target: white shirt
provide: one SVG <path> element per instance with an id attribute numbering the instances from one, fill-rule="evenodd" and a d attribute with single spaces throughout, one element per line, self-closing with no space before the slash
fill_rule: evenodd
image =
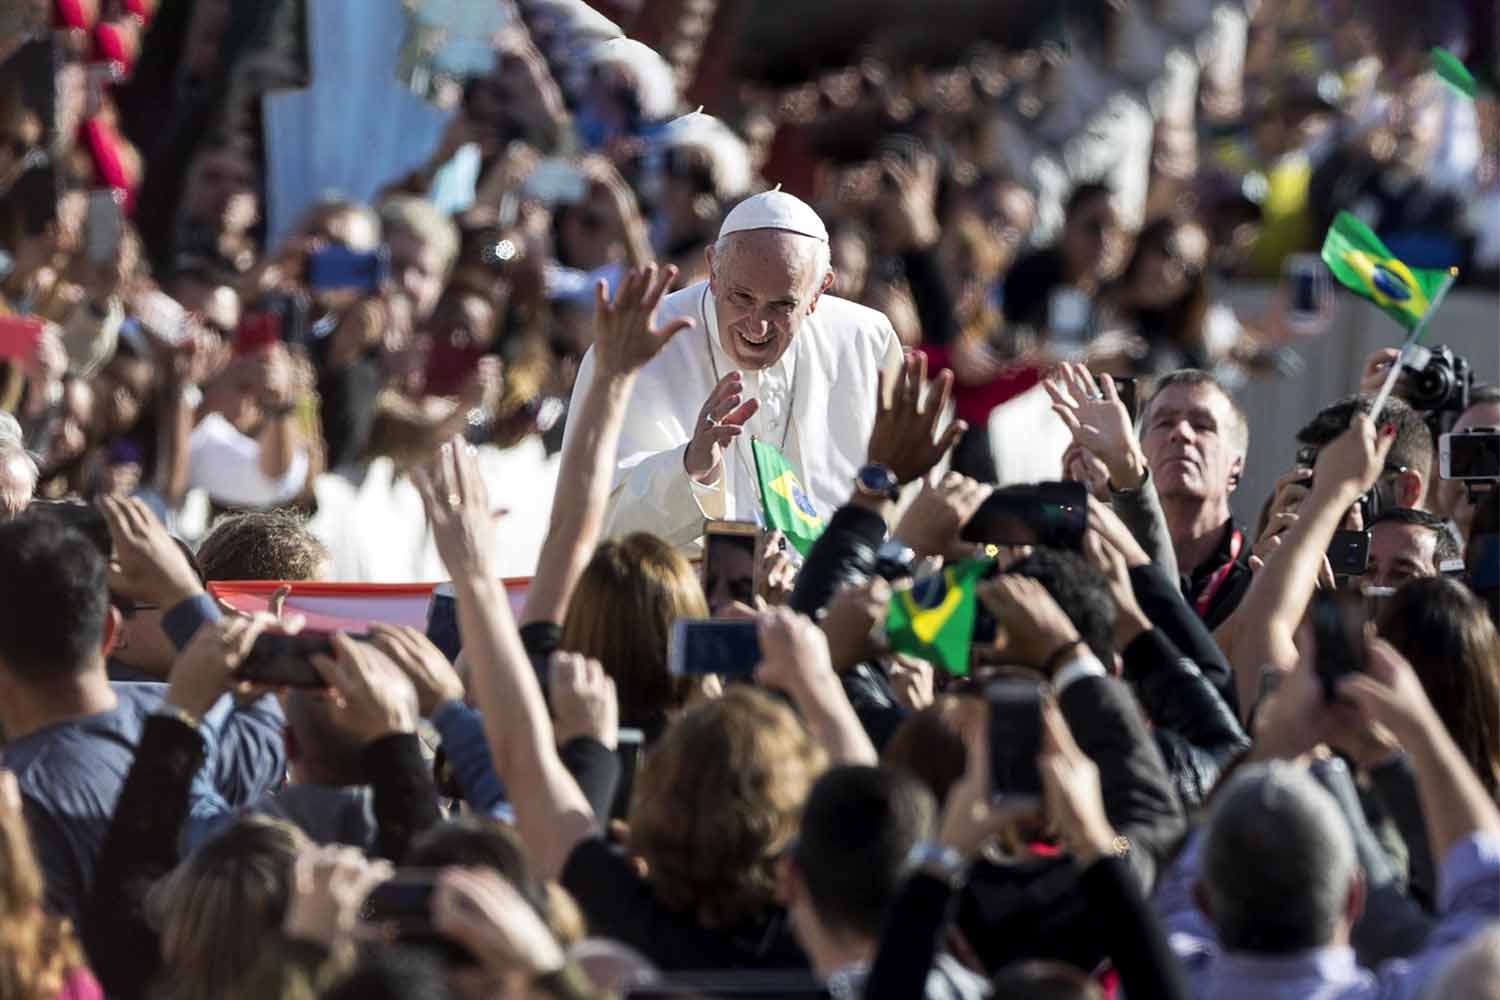
<path id="1" fill-rule="evenodd" d="M 783 358 L 763 372 L 744 371 L 746 398 L 756 397 L 762 405 L 728 453 L 717 484 L 705 488 L 692 483 L 683 466 L 684 455 L 702 406 L 718 379 L 735 368 L 720 346 L 713 300 L 704 281 L 668 296 L 657 309 L 658 326 L 682 315 L 694 319 L 695 327 L 681 332 L 641 372 L 630 401 L 620 443 L 604 533 L 612 538 L 638 531 L 651 532 L 682 548 L 696 544 L 705 518 L 760 520 L 760 503 L 749 439 L 752 433 L 777 446 L 798 473 L 814 507 L 826 519 L 849 498 L 856 470 L 863 464 L 875 413 L 880 369 L 900 358 L 899 342 L 884 314 L 826 294 L 796 332 Z M 572 409 L 575 414 L 595 369 L 591 351 L 581 363 Z"/>
<path id="2" fill-rule="evenodd" d="M 290 501 L 301 491 L 310 468 L 306 450 L 298 448 L 285 473 L 277 479 L 269 479 L 260 470 L 261 445 L 257 440 L 242 433 L 217 412 L 205 416 L 192 431 L 189 440 L 189 484 L 191 488 L 203 488 L 215 502 L 232 507 L 265 508 Z"/>

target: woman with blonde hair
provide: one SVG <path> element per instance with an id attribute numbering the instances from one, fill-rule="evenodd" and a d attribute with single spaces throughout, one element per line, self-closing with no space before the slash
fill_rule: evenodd
<path id="1" fill-rule="evenodd" d="M 100 987 L 87 967 L 68 920 L 47 914 L 43 908 L 43 877 L 32 850 L 22 810 L 21 798 L 14 775 L 0 770 L 0 996 L 10 1000 L 95 1000 L 103 996 Z"/>

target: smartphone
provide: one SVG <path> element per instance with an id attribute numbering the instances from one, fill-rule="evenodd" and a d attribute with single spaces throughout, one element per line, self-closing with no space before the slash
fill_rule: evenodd
<path id="1" fill-rule="evenodd" d="M 1004 678 L 985 687 L 985 696 L 990 708 L 989 734 L 992 786 L 996 793 L 1027 795 L 1041 795 L 1041 780 L 1036 763 L 1041 741 L 1041 690 L 1039 682 Z"/>
<path id="2" fill-rule="evenodd" d="M 462 648 L 462 644 L 453 585 L 449 583 L 440 583 L 433 588 L 428 608 L 426 631 L 427 638 L 443 653 L 450 663 L 455 662 Z"/>
<path id="3" fill-rule="evenodd" d="M 135 305 L 136 317 L 145 331 L 169 346 L 176 346 L 184 341 L 190 332 L 185 309 L 171 296 L 157 289 L 152 289 L 139 297 Z"/>
<path id="4" fill-rule="evenodd" d="M 305 631 L 295 635 L 268 632 L 257 637 L 250 652 L 233 673 L 234 679 L 279 687 L 319 689 L 326 688 L 328 684 L 312 664 L 311 659 L 314 655 L 334 656 L 331 633 Z"/>
<path id="5" fill-rule="evenodd" d="M 237 356 L 248 356 L 268 349 L 281 341 L 280 318 L 273 313 L 253 310 L 243 315 L 235 331 L 233 343 L 233 353 Z"/>
<path id="6" fill-rule="evenodd" d="M 1364 670 L 1364 625 L 1367 619 L 1364 596 L 1356 592 L 1319 590 L 1315 593 L 1309 610 L 1314 638 L 1314 667 L 1322 685 L 1325 701 L 1331 703 L 1337 700 L 1337 686 L 1342 677 Z"/>
<path id="7" fill-rule="evenodd" d="M 437 951 L 448 964 L 471 965 L 477 961 L 462 945 L 438 932 L 432 925 L 431 908 L 437 871 L 430 869 L 399 868 L 393 878 L 375 887 L 367 896 L 360 909 L 360 921 L 385 933 L 393 933 L 396 940 L 404 945 Z"/>
<path id="8" fill-rule="evenodd" d="M 384 251 L 359 253 L 340 245 L 332 245 L 307 256 L 305 273 L 308 286 L 316 291 L 345 290 L 372 293 L 378 290 L 388 274 L 388 258 Z"/>
<path id="9" fill-rule="evenodd" d="M 673 623 L 669 644 L 669 671 L 674 675 L 715 674 L 732 677 L 750 677 L 761 659 L 758 637 L 758 623 L 752 620 L 740 619 L 678 619 Z"/>
<path id="10" fill-rule="evenodd" d="M 1287 288 L 1288 316 L 1289 325 L 1300 332 L 1309 332 L 1317 328 L 1323 316 L 1324 304 L 1331 291 L 1328 281 L 1327 270 L 1318 256 L 1311 254 L 1292 254 L 1285 260 L 1283 278 Z"/>
<path id="11" fill-rule="evenodd" d="M 703 555 L 700 564 L 702 585 L 712 613 L 716 613 L 720 608 L 736 601 L 753 607 L 755 595 L 759 592 L 764 535 L 759 525 L 752 521 L 720 520 L 709 519 L 704 522 Z"/>
<path id="12" fill-rule="evenodd" d="M 1048 346 L 1056 353 L 1066 358 L 1083 349 L 1087 338 L 1086 334 L 1092 310 L 1089 297 L 1073 288 L 1063 287 L 1056 289 L 1049 295 L 1047 309 Z"/>
<path id="13" fill-rule="evenodd" d="M 1440 478 L 1447 480 L 1500 480 L 1500 430 L 1492 428 L 1473 428 L 1468 430 L 1443 434 L 1439 437 Z"/>
<path id="14" fill-rule="evenodd" d="M 51 519 L 84 535 L 106 559 L 113 558 L 113 541 L 102 512 L 92 505 L 76 500 L 33 500 L 26 508 L 27 514 Z"/>
<path id="15" fill-rule="evenodd" d="M 300 294 L 288 292 L 272 292 L 261 295 L 255 302 L 253 312 L 274 316 L 277 335 L 281 342 L 291 345 L 308 346 L 310 326 L 309 319 L 310 307 L 308 299 Z"/>
<path id="16" fill-rule="evenodd" d="M 1042 482 L 1004 487 L 993 491 L 965 526 L 961 537 L 965 540 L 984 544 L 1009 545 L 1042 545 L 1080 551 L 1087 523 L 1087 489 L 1083 484 L 1072 482 Z"/>
<path id="17" fill-rule="evenodd" d="M 453 396 L 458 394 L 467 378 L 474 372 L 486 351 L 486 345 L 471 341 L 459 344 L 445 336 L 435 336 L 431 340 L 426 362 L 424 387 L 427 394 L 438 396 Z"/>
<path id="18" fill-rule="evenodd" d="M 1367 572 L 1370 541 L 1370 530 L 1344 530 L 1335 531 L 1327 551 L 1327 556 L 1334 576 L 1360 576 Z"/>
<path id="19" fill-rule="evenodd" d="M 1134 377 L 1114 377 L 1114 382 L 1118 396 L 1125 407 L 1133 424 L 1139 421 L 1138 379 Z"/>
<path id="20" fill-rule="evenodd" d="M 106 188 L 91 191 L 88 196 L 84 225 L 84 246 L 86 258 L 93 264 L 102 266 L 110 264 L 118 257 L 124 222 L 120 203 L 114 190 Z"/>
<path id="21" fill-rule="evenodd" d="M 523 197 L 549 205 L 572 204 L 584 199 L 587 189 L 587 179 L 581 170 L 570 160 L 564 157 L 548 157 L 539 161 L 521 187 Z"/>
<path id="22" fill-rule="evenodd" d="M 45 321 L 37 317 L 29 316 L 0 316 L 0 359 L 28 360 L 35 356 L 39 348 L 45 329 Z"/>

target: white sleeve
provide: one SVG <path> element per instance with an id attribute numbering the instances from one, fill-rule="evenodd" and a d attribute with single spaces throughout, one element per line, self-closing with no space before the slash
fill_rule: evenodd
<path id="1" fill-rule="evenodd" d="M 304 484 L 309 470 L 309 460 L 305 450 L 297 449 L 285 473 L 277 479 L 267 479 L 259 469 L 260 442 L 241 433 L 215 414 L 208 417 L 194 429 L 189 441 L 189 486 L 204 489 L 215 502 L 230 506 L 267 507 L 286 502 L 296 496 Z"/>

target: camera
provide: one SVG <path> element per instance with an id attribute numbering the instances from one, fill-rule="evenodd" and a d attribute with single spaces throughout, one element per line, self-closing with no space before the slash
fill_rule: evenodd
<path id="1" fill-rule="evenodd" d="M 1402 371 L 1409 376 L 1406 398 L 1415 410 L 1433 413 L 1461 413 L 1468 405 L 1473 376 L 1468 360 L 1445 346 L 1438 345 L 1430 349 L 1415 345 L 1410 352 L 1410 359 L 1402 364 Z"/>

